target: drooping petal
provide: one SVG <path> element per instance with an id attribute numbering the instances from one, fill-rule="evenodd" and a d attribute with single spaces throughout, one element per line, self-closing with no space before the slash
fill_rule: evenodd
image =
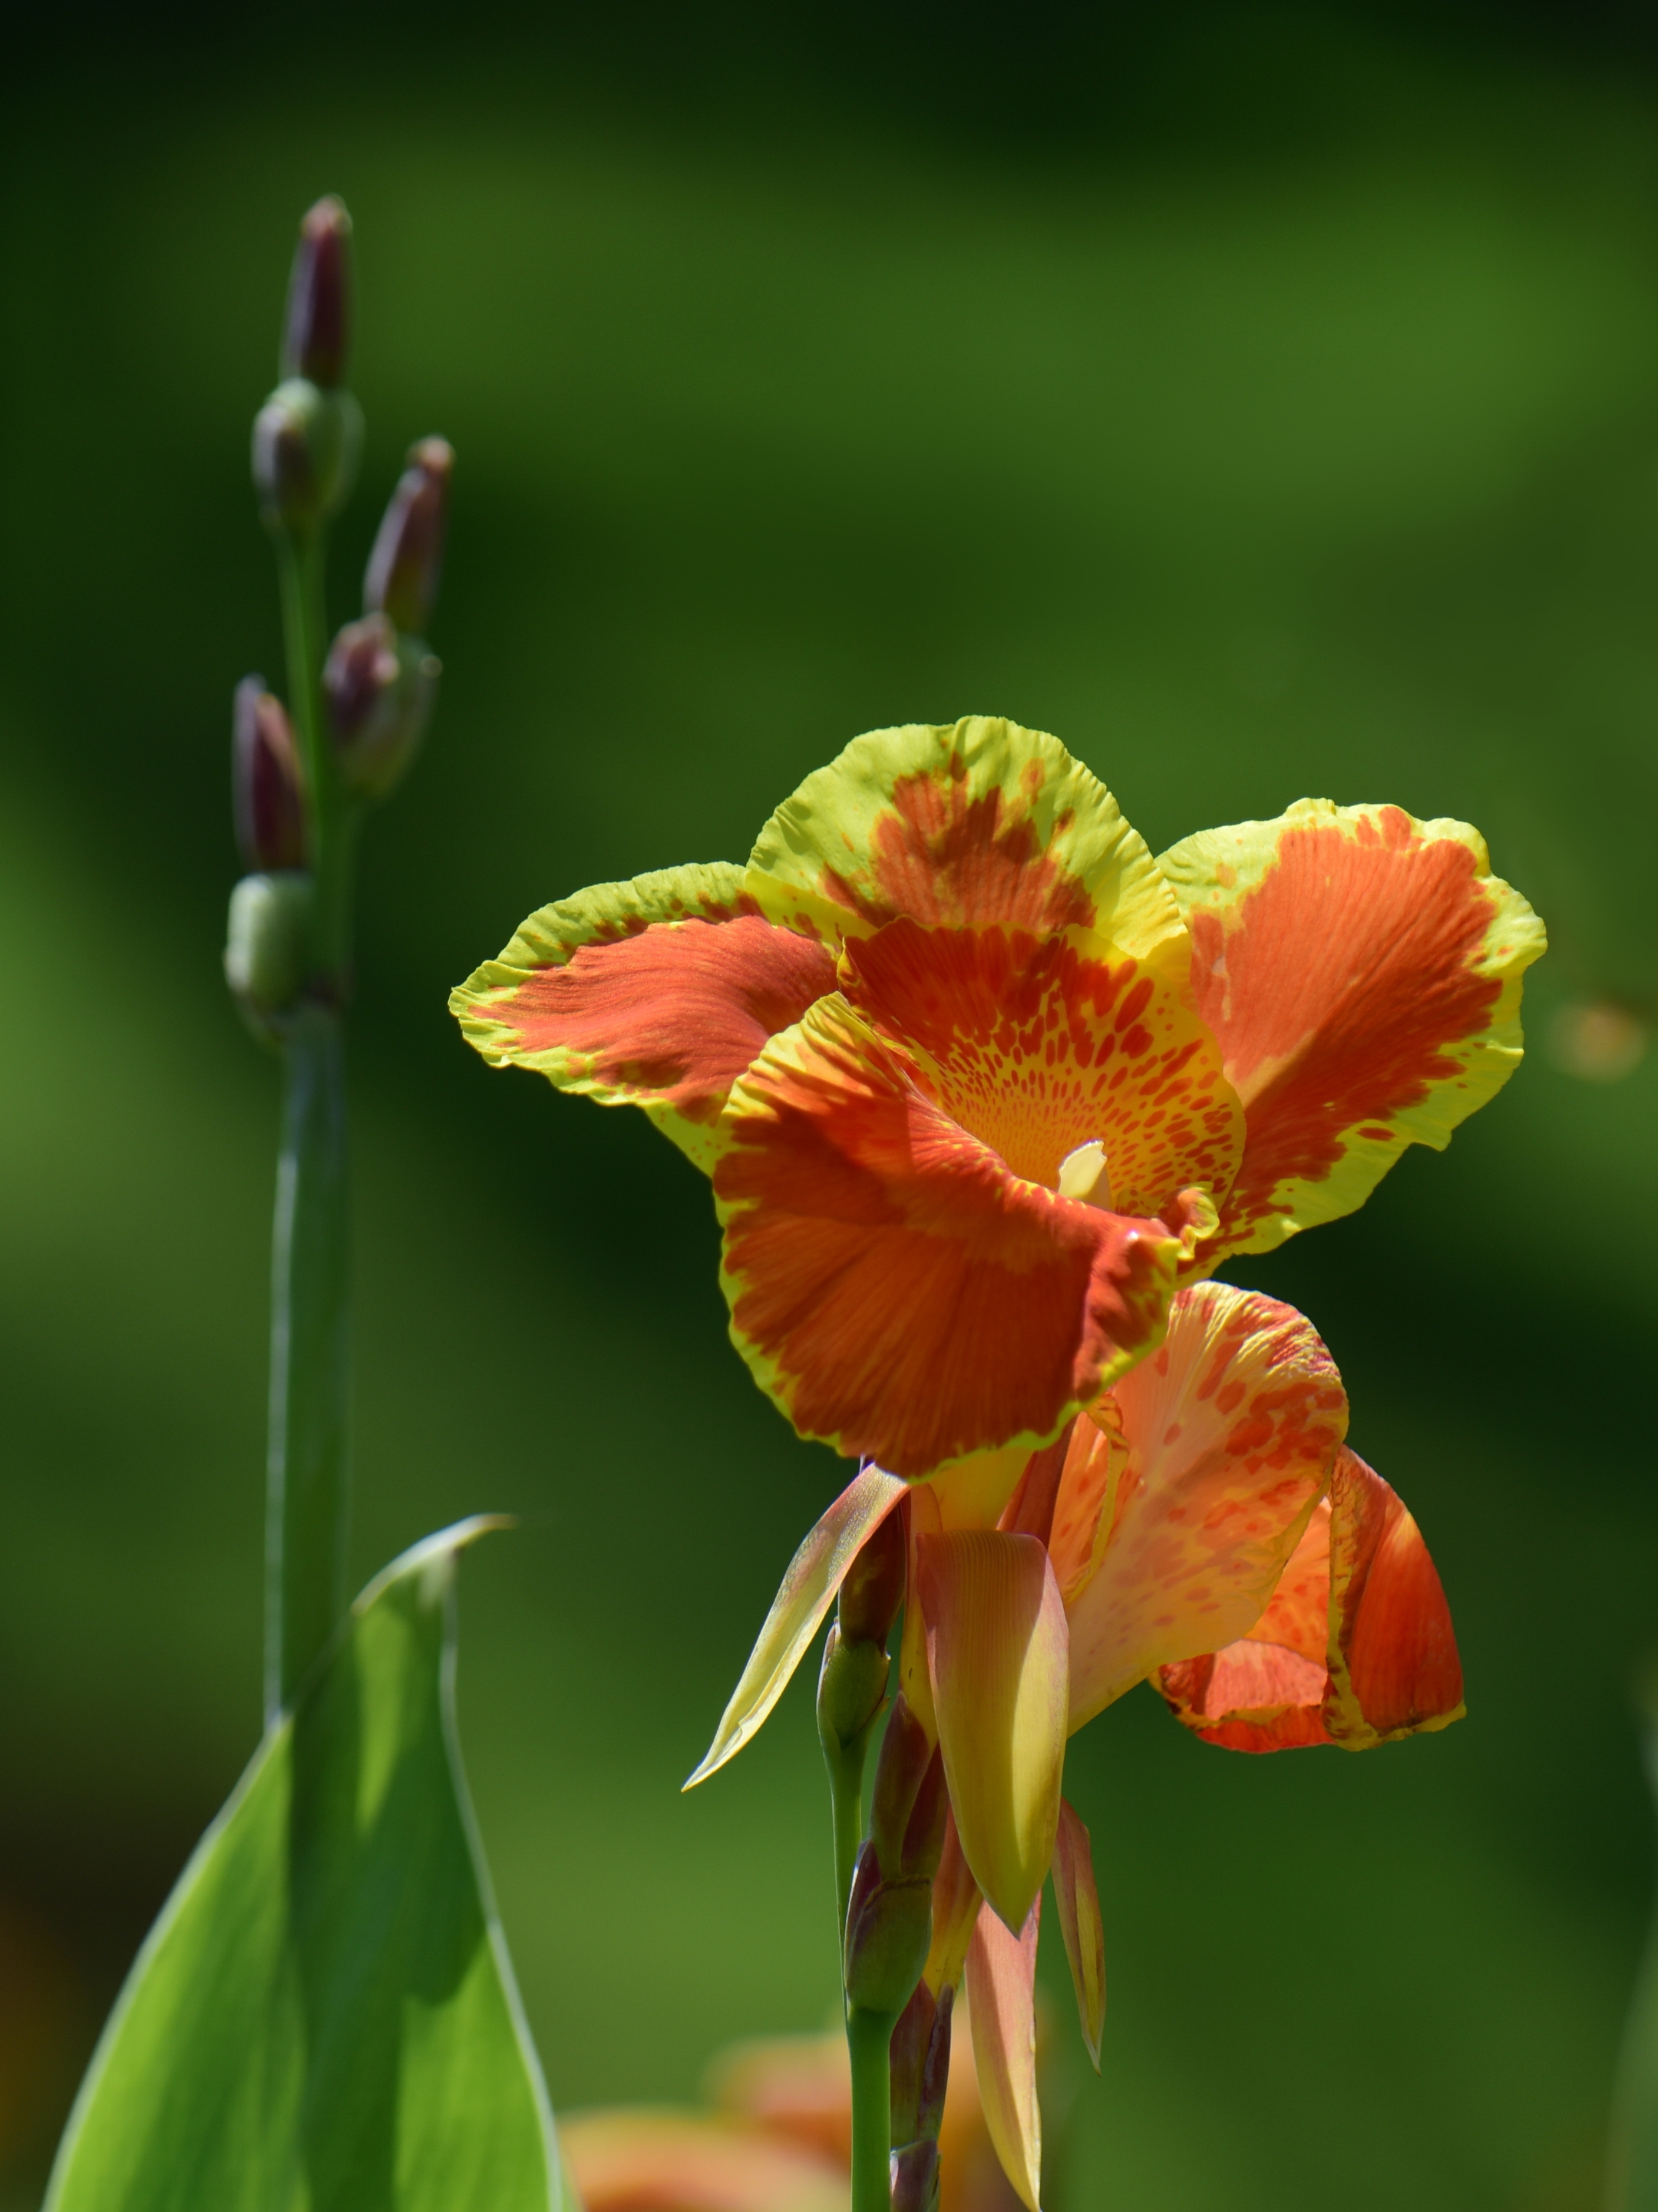
<path id="1" fill-rule="evenodd" d="M 975 2069 L 986 2123 L 1006 2177 L 1029 2212 L 1039 2212 L 1042 2130 L 1035 2075 L 1035 1980 L 1041 1905 L 1037 1896 L 1017 1936 L 1010 1932 L 994 1914 L 980 1914 L 968 1951 L 966 1981 Z"/>
<path id="2" fill-rule="evenodd" d="M 637 1103 L 701 1167 L 710 1168 L 717 1148 L 713 1127 L 733 1082 L 774 1033 L 794 1023 L 815 999 L 835 988 L 832 960 L 817 942 L 768 923 L 743 890 L 741 870 L 724 864 L 683 867 L 590 889 L 531 915 L 497 960 L 487 963 L 451 995 L 451 1006 L 473 1046 L 495 1066 L 512 1062 L 543 1072 L 559 1088 L 610 1103 Z"/>
<path id="3" fill-rule="evenodd" d="M 626 2107 L 575 2113 L 560 2118 L 560 2142 L 585 2212 L 847 2212 L 846 2170 L 836 2162 L 750 2123 L 694 2112 Z"/>
<path id="4" fill-rule="evenodd" d="M 926 1626 L 928 1665 L 949 1797 L 963 1853 L 981 1891 L 1011 1929 L 1022 1926 L 1052 1859 L 1067 1728 L 1067 1635 L 1063 1606 L 1044 1546 L 1034 1536 L 990 1531 L 957 1531 L 921 1537 L 917 1547 L 919 1600 Z"/>
<path id="5" fill-rule="evenodd" d="M 982 1896 L 966 1860 L 952 1808 L 947 1813 L 944 1841 L 933 1884 L 931 1946 L 922 1978 L 935 1998 L 945 1989 L 954 1990 L 961 1983 L 971 1936 L 981 1910 Z"/>
<path id="6" fill-rule="evenodd" d="M 864 734 L 799 787 L 762 831 L 750 859 L 746 886 L 768 919 L 831 942 L 866 936 L 902 915 L 928 928 L 970 929 L 993 926 L 1041 935 L 1076 927 L 1106 939 L 1120 951 L 1144 960 L 1163 954 L 1174 975 L 1186 950 L 1178 908 L 1149 853 L 1103 787 L 1053 738 L 997 718 L 968 717 L 950 726 L 910 725 Z"/>
<path id="7" fill-rule="evenodd" d="M 1048 1539 L 1050 1556 L 1067 1610 L 1098 1567 L 1114 1522 L 1116 1494 L 1129 1454 L 1115 1398 L 1109 1391 L 1078 1421 L 1071 1434 Z"/>
<path id="8" fill-rule="evenodd" d="M 910 1477 L 978 1451 L 1019 1443 L 1034 1449 L 1158 1340 L 1181 1248 L 1163 1224 L 1122 1218 L 1022 1180 L 926 1097 L 913 1066 L 836 996 L 818 1001 L 795 1028 L 774 1039 L 732 1090 L 714 1188 L 725 1231 L 724 1280 L 736 1342 L 760 1382 L 800 1431 Z"/>
<path id="9" fill-rule="evenodd" d="M 1243 1637 L 1264 1612 L 1330 1476 L 1346 1424 L 1346 1401 L 1333 1361 L 1309 1322 L 1291 1306 L 1224 1284 L 1191 1285 L 1175 1299 L 1164 1346 L 1117 1384 L 1113 1394 L 1129 1455 L 1114 1500 L 1114 1520 L 1098 1567 L 1071 1601 L 1071 1726 L 1076 1728 L 1152 1670 Z"/>
<path id="10" fill-rule="evenodd" d="M 872 1465 L 865 1467 L 825 1513 L 798 1549 L 792 1560 L 707 1754 L 683 1787 L 689 1790 L 729 1761 L 757 1732 L 783 1692 L 859 1551 L 907 1489 L 903 1481 Z"/>
<path id="11" fill-rule="evenodd" d="M 1470 826 L 1448 819 L 1418 822 L 1399 808 L 1303 800 L 1278 819 L 1204 832 L 1178 844 L 1159 860 L 1193 932 L 1193 980 L 1199 1012 L 1224 1048 L 1226 1072 L 1246 1106 L 1244 1159 L 1210 1255 L 1267 1249 L 1297 1231 L 1358 1207 L 1409 1143 L 1444 1148 L 1455 1127 L 1498 1091 L 1521 1059 L 1520 1005 L 1522 972 L 1546 949 L 1543 926 L 1521 896 L 1490 873 L 1485 842 Z"/>
<path id="12" fill-rule="evenodd" d="M 1067 1802 L 1062 1799 L 1053 1871 L 1055 1898 L 1084 2042 L 1096 2073 L 1101 2066 L 1101 2044 L 1106 2002 L 1103 1927 L 1088 1829 Z"/>
<path id="13" fill-rule="evenodd" d="M 847 946 L 840 970 L 849 1000 L 919 1063 L 930 1093 L 955 1121 L 997 1151 L 1017 1176 L 1054 1188 L 1065 1158 L 1084 1144 L 1101 1145 L 1112 1208 L 1128 1216 L 1154 1217 L 1181 1190 L 1193 1185 L 1222 1194 L 1232 1182 L 1242 1151 L 1243 1111 L 1222 1069 L 1220 1048 L 1193 1008 L 1187 975 L 1123 953 L 1079 930 L 1040 936 L 994 925 L 972 929 L 925 928 L 907 915 Z"/>
<path id="14" fill-rule="evenodd" d="M 1272 1603 L 1248 1638 L 1160 1672 L 1157 1683 L 1179 1718 L 1206 1741 L 1251 1753 L 1336 1742 L 1354 1750 L 1448 1726 L 1463 1715 L 1461 1669 L 1443 1589 L 1413 1517 L 1383 1480 L 1344 1445 L 1337 1458 L 1328 1499 L 1309 1525 Z"/>

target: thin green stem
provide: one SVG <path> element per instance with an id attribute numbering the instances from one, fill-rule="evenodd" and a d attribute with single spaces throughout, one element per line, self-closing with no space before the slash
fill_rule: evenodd
<path id="1" fill-rule="evenodd" d="M 854 2007 L 847 2012 L 847 2032 L 851 2069 L 852 2108 L 852 2212 L 890 2212 L 890 2050 L 896 2016 Z"/>
<path id="2" fill-rule="evenodd" d="M 307 859 L 315 889 L 309 983 L 282 1036 L 283 1104 L 273 1240 L 270 1389 L 267 1464 L 265 1688 L 268 1715 L 289 1703 L 345 1612 L 349 1503 L 349 1420 L 350 1378 L 348 1151 L 343 1012 L 348 981 L 354 812 L 341 793 L 321 724 L 320 677 L 325 629 L 321 534 L 276 535 L 289 703 L 304 776 Z"/>
<path id="3" fill-rule="evenodd" d="M 283 1115 L 273 1233 L 270 1388 L 267 1470 L 266 1704 L 270 1715 L 287 1705 L 329 1641 L 345 1609 L 349 1502 L 349 1399 L 350 1377 L 348 1152 L 343 1022 L 337 1008 L 307 1004 L 295 1013 L 284 1049 Z"/>

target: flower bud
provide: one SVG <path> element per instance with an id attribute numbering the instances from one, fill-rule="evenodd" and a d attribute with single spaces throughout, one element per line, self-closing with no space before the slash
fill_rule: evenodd
<path id="1" fill-rule="evenodd" d="M 299 997 L 309 969 L 309 933 L 313 897 L 313 878 L 301 871 L 252 873 L 236 884 L 231 896 L 224 961 L 226 981 L 253 1027 L 270 1035 L 270 1018 L 289 1011 Z"/>
<path id="2" fill-rule="evenodd" d="M 912 2141 L 890 2154 L 890 2212 L 937 2212 L 939 2203 L 939 2146 L 934 2136 Z"/>
<path id="3" fill-rule="evenodd" d="M 321 678 L 324 710 L 342 781 L 348 790 L 364 797 L 382 797 L 398 782 L 419 744 L 433 706 L 440 665 L 420 640 L 401 638 L 386 616 L 378 612 L 343 628 L 331 646 Z"/>
<path id="4" fill-rule="evenodd" d="M 264 688 L 263 678 L 251 675 L 237 686 L 234 696 L 233 733 L 233 799 L 237 840 L 245 866 L 252 871 L 291 871 L 302 867 L 305 856 L 305 822 L 299 767 L 291 727 L 282 703 Z"/>
<path id="5" fill-rule="evenodd" d="M 892 2141 L 900 2146 L 939 2133 L 949 2075 L 953 1988 L 944 1984 L 936 1998 L 924 1978 L 919 1983 L 894 2030 L 890 2049 Z"/>
<path id="6" fill-rule="evenodd" d="M 285 378 L 301 377 L 330 390 L 343 383 L 349 339 L 349 245 L 352 222 L 339 198 L 330 194 L 316 203 L 303 217 L 291 271 L 281 358 L 281 374 Z"/>
<path id="7" fill-rule="evenodd" d="M 347 495 L 355 475 L 361 435 L 361 413 L 354 398 L 345 391 L 323 389 L 307 378 L 293 377 L 278 386 L 256 416 L 252 431 L 252 471 L 262 515 L 270 527 L 302 532 L 314 527 L 335 511 Z"/>
<path id="8" fill-rule="evenodd" d="M 878 1716 L 884 1702 L 890 1672 L 890 1658 L 884 1644 L 847 1639 L 838 1624 L 832 1626 L 826 1641 L 818 1686 L 817 1710 L 819 1731 L 826 1753 L 830 1756 L 861 1738 Z"/>
<path id="9" fill-rule="evenodd" d="M 932 1744 L 900 1692 L 888 1724 L 877 1770 L 872 1811 L 872 1840 L 884 1873 L 890 1878 L 933 1877 L 942 1850 L 948 1798 L 940 1751 Z"/>
<path id="10" fill-rule="evenodd" d="M 931 1940 L 932 1885 L 925 1880 L 888 1881 L 883 1879 L 872 1846 L 865 1844 L 858 1861 L 848 1907 L 845 1959 L 845 1985 L 848 2004 L 869 2013 L 896 2018 L 903 2012 L 920 1978 Z"/>
<path id="11" fill-rule="evenodd" d="M 444 439 L 434 437 L 422 441 L 410 450 L 409 465 L 392 495 L 372 550 L 365 576 L 364 612 L 384 612 L 401 631 L 423 635 L 428 623 L 440 582 L 443 557 L 449 479 L 453 462 L 452 449 Z"/>
<path id="12" fill-rule="evenodd" d="M 859 1549 L 841 1586 L 837 1613 L 844 1634 L 852 1638 L 867 1638 L 884 1646 L 906 1592 L 907 1546 L 903 1510 L 894 1508 Z"/>

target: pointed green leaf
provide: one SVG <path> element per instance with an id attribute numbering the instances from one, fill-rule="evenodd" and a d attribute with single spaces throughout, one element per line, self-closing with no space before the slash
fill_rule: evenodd
<path id="1" fill-rule="evenodd" d="M 563 2200 L 550 2113 L 494 1911 L 459 1758 L 453 1705 L 453 1581 L 458 1551 L 492 1522 L 474 1520 L 429 1538 L 396 1561 L 362 1594 L 332 1651 L 289 1713 L 270 1729 L 234 1795 L 200 1844 L 140 1954 L 100 2043 L 66 2132 L 47 2199 L 50 2212 L 556 2212 Z"/>

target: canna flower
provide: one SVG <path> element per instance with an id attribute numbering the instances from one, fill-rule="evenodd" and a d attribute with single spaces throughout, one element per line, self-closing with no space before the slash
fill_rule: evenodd
<path id="1" fill-rule="evenodd" d="M 1147 1679 L 1200 1738 L 1240 1750 L 1370 1745 L 1446 1725 L 1461 1712 L 1461 1677 L 1443 1594 L 1414 1522 L 1387 1486 L 1345 1448 L 1346 1399 L 1328 1352 L 1293 1308 L 1209 1279 L 1218 1266 L 1358 1207 L 1408 1144 L 1442 1146 L 1518 1065 L 1521 975 L 1545 948 L 1541 926 L 1464 823 L 1304 799 L 1276 820 L 1198 834 L 1155 860 L 1101 785 L 1052 738 L 998 720 L 872 733 L 803 784 L 762 832 L 746 867 L 683 868 L 590 890 L 539 913 L 452 1001 L 475 1047 L 607 1103 L 637 1103 L 713 1179 L 733 1342 L 794 1427 L 863 1463 L 796 1555 L 695 1784 L 735 1755 L 774 1705 L 862 1547 L 894 1510 L 906 1518 L 902 1696 L 924 1748 L 939 1747 L 950 1811 L 923 1985 L 934 2006 L 964 1981 L 987 2124 L 1012 2184 L 1035 2206 L 1040 2154 L 1031 2005 L 1041 1888 L 1051 1868 L 1086 2038 L 1097 2061 L 1104 1957 L 1086 1832 L 1060 1796 L 1068 1735 Z"/>
<path id="2" fill-rule="evenodd" d="M 539 1069 L 559 1088 L 641 1108 L 713 1179 L 732 1338 L 759 1382 L 801 1433 L 912 1480 L 999 1452 L 982 1484 L 1006 1493 L 1023 1461 L 1160 1343 L 1179 1284 L 1358 1206 L 1407 1144 L 1436 1145 L 1505 1081 L 1519 1058 L 1519 975 L 1543 944 L 1526 903 L 1489 873 L 1483 841 L 1464 824 L 1417 822 L 1397 808 L 1303 801 L 1280 819 L 1195 836 L 1155 861 L 1104 788 L 1053 738 L 996 720 L 867 734 L 805 782 L 762 830 L 747 866 L 688 866 L 594 888 L 540 911 L 451 1000 L 469 1039 L 488 1060 Z"/>

